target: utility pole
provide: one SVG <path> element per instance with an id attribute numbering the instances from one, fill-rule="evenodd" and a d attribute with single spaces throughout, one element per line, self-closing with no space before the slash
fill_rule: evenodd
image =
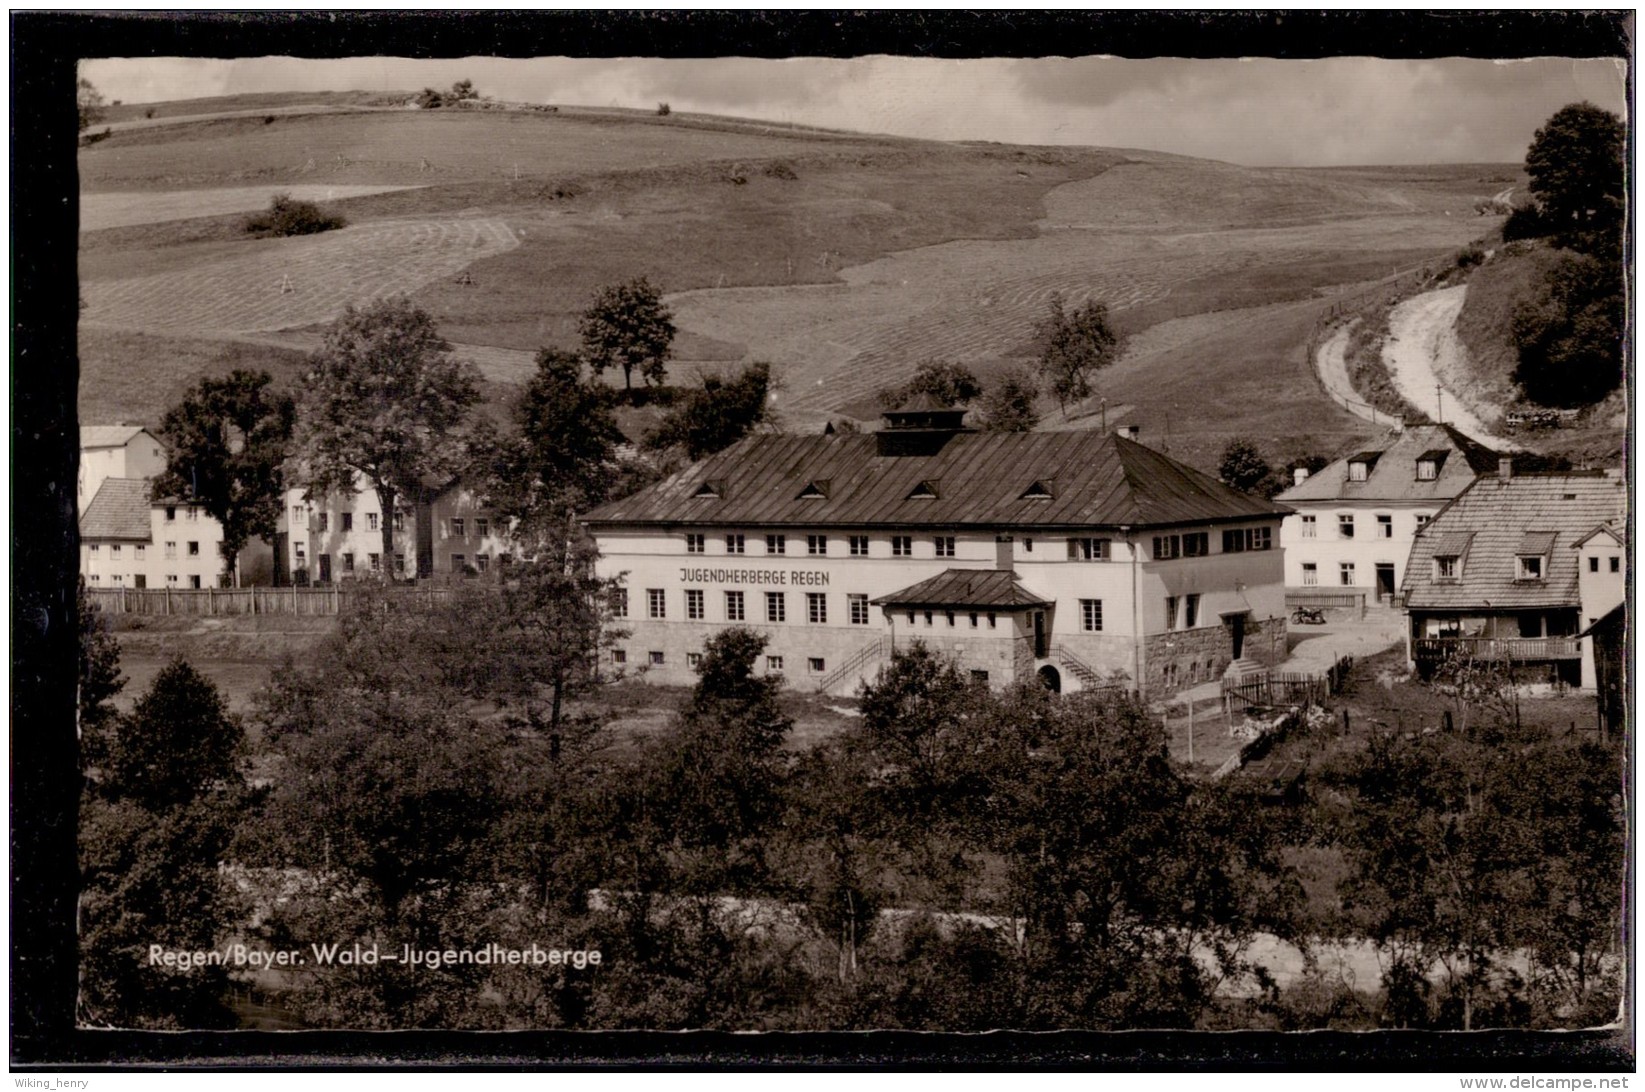
<path id="1" fill-rule="evenodd" d="M 1437 423 L 1443 424 L 1443 386 L 1439 383 L 1435 384 L 1436 391 Z"/>

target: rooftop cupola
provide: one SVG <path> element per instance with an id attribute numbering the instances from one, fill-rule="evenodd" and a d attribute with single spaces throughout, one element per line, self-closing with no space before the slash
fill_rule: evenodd
<path id="1" fill-rule="evenodd" d="M 963 430 L 964 408 L 948 405 L 927 392 L 919 392 L 896 408 L 884 412 L 884 426 L 876 433 L 878 454 L 884 456 L 922 456 L 936 454 L 951 437 Z"/>

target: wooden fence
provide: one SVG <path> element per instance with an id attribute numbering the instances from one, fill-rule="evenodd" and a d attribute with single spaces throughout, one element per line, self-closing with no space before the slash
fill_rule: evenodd
<path id="1" fill-rule="evenodd" d="M 1269 708 L 1291 705 L 1323 704 L 1325 698 L 1340 692 L 1345 684 L 1354 662 L 1352 657 L 1340 657 L 1324 674 L 1274 673 L 1235 682 L 1224 679 L 1222 690 L 1225 705 L 1230 710 L 1258 707 Z"/>
<path id="2" fill-rule="evenodd" d="M 334 585 L 325 587 L 260 587 L 229 589 L 187 589 L 87 588 L 91 601 L 107 612 L 141 615 L 159 615 L 204 616 L 274 614 L 317 616 L 337 615 L 358 591 Z M 403 586 L 406 591 L 432 602 L 444 599 L 452 593 L 449 586 L 420 584 Z"/>

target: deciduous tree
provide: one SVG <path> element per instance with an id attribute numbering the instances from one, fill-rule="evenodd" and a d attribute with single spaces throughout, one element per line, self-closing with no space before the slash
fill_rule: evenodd
<path id="1" fill-rule="evenodd" d="M 979 424 L 983 430 L 997 432 L 1027 432 L 1033 430 L 1039 419 L 1036 404 L 1039 394 L 1039 386 L 1036 376 L 1025 370 L 1010 370 L 996 377 L 983 393 Z"/>
<path id="2" fill-rule="evenodd" d="M 178 657 L 161 670 L 119 731 L 111 749 L 107 792 L 120 798 L 132 800 L 150 811 L 161 812 L 196 799 L 220 785 L 238 782 L 244 730 L 228 712 L 216 687 L 185 660 Z"/>
<path id="3" fill-rule="evenodd" d="M 85 773 L 106 763 L 113 729 L 119 715 L 112 702 L 127 681 L 120 671 L 118 643 L 111 632 L 108 619 L 87 593 L 85 581 L 82 576 L 77 583 L 77 610 L 79 633 L 78 716 L 82 769 Z"/>
<path id="4" fill-rule="evenodd" d="M 666 376 L 666 366 L 676 332 L 671 311 L 662 302 L 660 292 L 643 276 L 630 281 L 602 288 L 581 318 L 579 325 L 583 353 L 597 376 L 613 365 L 622 367 L 626 389 L 632 390 L 632 372 L 638 367 L 645 382 L 660 385 Z"/>
<path id="5" fill-rule="evenodd" d="M 1237 438 L 1225 445 L 1218 467 L 1219 478 L 1225 483 L 1241 492 L 1260 493 L 1272 477 L 1273 470 L 1257 445 L 1249 439 Z"/>
<path id="6" fill-rule="evenodd" d="M 683 448 L 688 459 L 697 460 L 729 447 L 769 418 L 770 369 L 768 364 L 756 361 L 730 382 L 711 375 L 704 377 L 701 388 L 687 393 L 644 440 L 643 445 L 652 451 L 676 447 Z"/>
<path id="7" fill-rule="evenodd" d="M 223 527 L 223 571 L 238 583 L 238 555 L 252 537 L 273 537 L 283 505 L 284 474 L 295 418 L 293 399 L 269 388 L 273 380 L 266 372 L 237 370 L 225 377 L 201 379 L 164 417 L 158 430 L 168 445 L 167 469 L 152 486 L 155 499 L 178 496 L 196 501 Z"/>
<path id="8" fill-rule="evenodd" d="M 466 464 L 470 410 L 481 398 L 474 366 L 450 358 L 451 345 L 440 336 L 430 315 L 403 297 L 391 297 L 358 307 L 351 305 L 324 333 L 322 346 L 312 357 L 301 400 L 293 445 L 298 477 L 312 494 L 354 495 L 360 477 L 375 491 L 380 504 L 384 568 L 392 572 L 395 504 L 418 495 L 430 481 L 449 477 Z"/>
<path id="9" fill-rule="evenodd" d="M 104 100 L 93 84 L 84 77 L 79 77 L 76 86 L 76 95 L 79 132 L 83 133 L 92 125 L 102 120 Z"/>
<path id="10" fill-rule="evenodd" d="M 1530 178 L 1530 189 L 1540 203 L 1544 223 L 1560 233 L 1620 225 L 1625 208 L 1626 180 L 1624 167 L 1625 131 L 1621 118 L 1587 101 L 1564 106 L 1537 131 L 1526 156 L 1525 169 Z"/>
<path id="11" fill-rule="evenodd" d="M 938 358 L 929 358 L 917 363 L 913 377 L 903 384 L 881 390 L 877 398 L 885 409 L 895 409 L 916 395 L 924 392 L 947 406 L 965 406 L 983 394 L 982 384 L 970 369 L 959 363 Z"/>
<path id="12" fill-rule="evenodd" d="M 1050 299 L 1046 316 L 1035 325 L 1034 336 L 1041 372 L 1063 408 L 1090 395 L 1092 374 L 1116 361 L 1119 355 L 1120 341 L 1109 326 L 1107 305 L 1099 301 L 1090 300 L 1071 314 L 1067 312 L 1062 294 L 1057 291 Z"/>

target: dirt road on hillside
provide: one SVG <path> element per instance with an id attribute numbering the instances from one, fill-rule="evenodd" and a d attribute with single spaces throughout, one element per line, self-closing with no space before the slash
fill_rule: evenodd
<path id="1" fill-rule="evenodd" d="M 1518 446 L 1493 434 L 1456 396 L 1442 387 L 1439 376 L 1464 351 L 1454 327 L 1466 297 L 1466 284 L 1416 295 L 1395 306 L 1389 316 L 1390 335 L 1383 348 L 1383 360 L 1390 377 L 1404 399 L 1434 420 L 1449 424 L 1478 441 L 1503 450 L 1518 450 Z"/>

